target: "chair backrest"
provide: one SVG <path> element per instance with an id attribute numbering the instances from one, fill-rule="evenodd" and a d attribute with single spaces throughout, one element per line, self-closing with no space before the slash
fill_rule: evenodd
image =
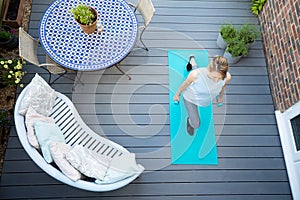
<path id="1" fill-rule="evenodd" d="M 138 2 L 136 6 L 136 10 L 137 10 L 141 13 L 142 17 L 143 15 L 144 23 L 145 28 L 150 22 L 155 12 L 155 9 L 153 5 L 151 0 L 138 0 Z"/>
<path id="2" fill-rule="evenodd" d="M 19 56 L 25 60 L 37 66 L 41 66 L 40 65 L 37 55 L 38 41 L 29 35 L 24 29 L 20 27 L 19 30 Z"/>

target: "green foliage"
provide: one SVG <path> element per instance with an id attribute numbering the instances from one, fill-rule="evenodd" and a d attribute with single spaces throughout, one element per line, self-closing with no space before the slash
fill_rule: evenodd
<path id="1" fill-rule="evenodd" d="M 78 4 L 78 5 L 74 7 L 69 11 L 73 14 L 75 19 L 80 23 L 84 25 L 91 25 L 96 19 L 96 15 L 91 9 L 89 6 L 81 4 Z"/>
<path id="2" fill-rule="evenodd" d="M 236 37 L 232 39 L 228 45 L 226 49 L 226 52 L 228 52 L 233 56 L 231 57 L 246 56 L 248 55 L 248 46 L 243 40 L 239 40 L 239 39 L 240 38 Z"/>
<path id="3" fill-rule="evenodd" d="M 251 12 L 256 15 L 258 15 L 261 10 L 262 10 L 263 6 L 267 0 L 252 0 L 250 4 L 251 4 Z"/>
<path id="4" fill-rule="evenodd" d="M 240 40 L 244 40 L 247 44 L 251 44 L 257 39 L 259 35 L 259 31 L 257 30 L 255 26 L 247 24 L 245 24 L 240 28 L 239 33 Z"/>
<path id="5" fill-rule="evenodd" d="M 245 24 L 238 29 L 231 25 L 227 25 L 229 24 L 223 26 L 226 33 L 233 33 L 231 34 L 225 35 L 227 36 L 226 40 L 223 38 L 227 43 L 226 53 L 227 52 L 229 52 L 233 57 L 244 56 L 248 55 L 248 51 L 249 45 L 253 43 L 256 40 L 259 35 L 259 32 L 254 25 Z"/>
<path id="6" fill-rule="evenodd" d="M 12 33 L 4 27 L 1 27 L 0 30 L 0 41 L 4 42 L 7 41 L 12 38 Z"/>
<path id="7" fill-rule="evenodd" d="M 222 25 L 221 25 L 220 29 L 220 33 L 225 42 L 229 43 L 228 42 L 233 38 L 236 37 L 236 36 L 238 32 L 236 28 L 231 24 L 224 24 Z"/>
<path id="8" fill-rule="evenodd" d="M 27 72 L 22 71 L 22 69 L 23 61 L 19 59 L 4 59 L 6 60 L 0 59 L 0 83 L 4 85 L 18 85 L 25 74 Z M 20 83 L 20 87 L 23 87 L 22 83 L 21 85 Z"/>

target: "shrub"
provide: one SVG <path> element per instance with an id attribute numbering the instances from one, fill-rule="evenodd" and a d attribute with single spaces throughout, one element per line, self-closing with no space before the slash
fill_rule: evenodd
<path id="1" fill-rule="evenodd" d="M 236 37 L 236 36 L 238 32 L 236 28 L 231 24 L 225 24 L 221 25 L 220 29 L 220 33 L 222 37 L 224 40 L 225 41 L 228 43 L 232 38 Z"/>
<path id="2" fill-rule="evenodd" d="M 240 38 L 236 37 L 231 40 L 231 41 L 228 45 L 226 49 L 226 52 L 229 52 L 232 56 L 233 57 L 244 56 L 248 55 L 248 46 L 243 40 L 239 40 L 239 39 Z"/>
<path id="3" fill-rule="evenodd" d="M 251 44 L 258 38 L 259 34 L 259 33 L 255 26 L 247 24 L 244 24 L 239 31 L 239 35 L 240 39 L 245 41 L 247 44 Z"/>

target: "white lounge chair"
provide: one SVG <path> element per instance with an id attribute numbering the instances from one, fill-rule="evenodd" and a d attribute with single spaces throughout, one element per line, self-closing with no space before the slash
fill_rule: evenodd
<path id="1" fill-rule="evenodd" d="M 67 144 L 72 146 L 79 144 L 84 146 L 95 152 L 106 156 L 110 159 L 116 156 L 121 156 L 125 153 L 130 153 L 125 148 L 118 144 L 98 135 L 89 128 L 82 120 L 72 102 L 64 95 L 56 91 L 57 95 L 57 98 L 51 114 L 50 116 L 54 118 L 56 124 L 59 126 L 63 133 Z M 47 163 L 42 156 L 28 141 L 25 123 L 25 117 L 19 114 L 19 109 L 27 89 L 28 87 L 23 89 L 16 102 L 14 114 L 15 124 L 18 136 L 23 147 L 28 154 L 36 164 L 48 174 L 54 178 L 64 183 L 81 189 L 99 192 L 114 190 L 125 186 L 134 180 L 143 172 L 144 168 L 140 165 L 138 165 L 141 170 L 132 176 L 114 183 L 106 184 L 100 184 L 83 180 L 73 181 L 67 177 L 58 169 Z"/>

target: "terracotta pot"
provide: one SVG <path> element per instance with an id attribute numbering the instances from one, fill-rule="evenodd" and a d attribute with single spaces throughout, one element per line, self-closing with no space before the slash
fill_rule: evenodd
<path id="1" fill-rule="evenodd" d="M 79 24 L 81 28 L 86 34 L 90 34 L 94 33 L 97 27 L 98 15 L 97 11 L 92 7 L 89 8 L 93 10 L 92 11 L 96 14 L 96 19 L 93 24 L 89 25 L 84 25 L 80 23 L 76 20 L 78 24 Z"/>

